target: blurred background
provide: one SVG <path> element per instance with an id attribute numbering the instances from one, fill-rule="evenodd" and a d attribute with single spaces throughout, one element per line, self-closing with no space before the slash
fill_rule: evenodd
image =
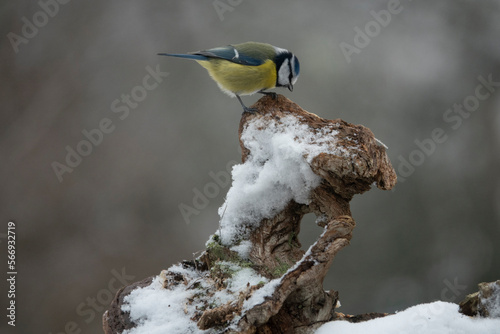
<path id="1" fill-rule="evenodd" d="M 266 42 L 293 51 L 301 61 L 301 74 L 293 92 L 278 90 L 303 108 L 327 119 L 339 118 L 369 127 L 389 148 L 388 154 L 401 180 L 393 191 L 374 190 L 354 198 L 351 209 L 357 224 L 351 245 L 339 253 L 324 284 L 326 289 L 339 290 L 343 313 L 392 312 L 419 303 L 440 300 L 458 302 L 480 282 L 500 279 L 500 5 L 499 1 L 371 1 L 178 1 L 94 1 L 59 3 L 54 0 L 1 2 L 0 9 L 1 102 L 0 141 L 0 239 L 5 273 L 7 222 L 16 222 L 17 246 L 16 327 L 7 326 L 5 314 L 0 325 L 1 333 L 101 333 L 101 316 L 119 287 L 155 274 L 184 259 L 193 259 L 218 227 L 218 210 L 230 185 L 214 181 L 213 175 L 226 176 L 231 165 L 240 161 L 237 133 L 241 112 L 239 102 L 222 94 L 203 68 L 191 61 L 156 56 L 158 52 L 186 52 L 246 41 Z M 306 250 L 321 232 L 310 214 L 303 221 L 300 238 Z M 6 279 L 0 280 L 2 309 L 8 307 Z M 248 106 L 260 96 L 243 97 Z"/>

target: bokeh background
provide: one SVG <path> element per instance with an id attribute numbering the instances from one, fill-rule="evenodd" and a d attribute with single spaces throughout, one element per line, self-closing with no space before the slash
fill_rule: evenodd
<path id="1" fill-rule="evenodd" d="M 157 56 L 157 52 L 185 52 L 252 40 L 266 42 L 294 51 L 301 61 L 301 74 L 293 92 L 279 91 L 307 110 L 327 119 L 339 118 L 369 127 L 389 148 L 388 153 L 399 176 L 405 176 L 392 192 L 375 189 L 354 199 L 351 206 L 357 225 L 351 245 L 336 256 L 324 288 L 339 290 L 343 313 L 392 312 L 418 303 L 441 300 L 458 302 L 480 282 L 500 279 L 500 21 L 500 2 L 451 0 L 439 1 L 382 0 L 372 1 L 189 1 L 73 1 L 62 4 L 51 0 L 2 2 L 0 6 L 1 107 L 0 136 L 0 239 L 2 271 L 6 272 L 6 224 L 12 219 L 17 225 L 17 327 L 7 326 L 3 313 L 0 333 L 101 333 L 101 315 L 120 284 L 116 278 L 129 283 L 155 274 L 179 261 L 195 257 L 218 226 L 218 210 L 230 185 L 222 185 L 205 200 L 195 197 L 213 182 L 212 173 L 225 174 L 228 166 L 240 160 L 237 133 L 241 110 L 237 101 L 222 94 L 203 68 L 190 61 Z M 86 138 L 82 132 L 97 129 L 104 118 L 111 129 L 74 168 L 57 179 L 52 163 L 66 164 L 67 147 L 74 149 Z M 309 215 L 304 219 L 300 239 L 306 249 L 322 231 Z M 479 91 L 490 96 L 473 104 L 480 75 L 497 83 Z M 416 141 L 428 143 L 436 127 L 441 129 L 447 140 L 420 149 Z M 373 16 L 389 6 L 399 11 L 381 24 Z M 447 109 L 466 102 L 475 110 L 462 115 Z M 167 73 L 146 81 L 150 90 L 144 89 L 143 78 L 155 70 Z M 0 281 L 3 311 L 7 306 L 5 278 Z M 346 46 L 363 46 L 346 58 L 341 48 Z M 369 40 L 355 35 L 370 28 Z M 261 96 L 243 97 L 249 106 Z M 190 215 L 182 215 L 180 207 L 193 207 Z M 37 31 L 30 30 L 26 22 L 38 23 Z M 128 108 L 124 99 L 132 95 Z"/>

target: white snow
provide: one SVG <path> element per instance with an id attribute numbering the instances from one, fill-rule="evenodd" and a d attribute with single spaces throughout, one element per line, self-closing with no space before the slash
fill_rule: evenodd
<path id="1" fill-rule="evenodd" d="M 483 306 L 488 310 L 490 318 L 491 317 L 500 318 L 500 288 L 499 284 L 494 283 L 492 287 L 493 291 L 491 296 L 487 298 L 483 297 L 481 292 L 480 295 L 480 301 Z"/>
<path id="2" fill-rule="evenodd" d="M 252 308 L 255 306 L 260 304 L 264 302 L 267 296 L 272 296 L 275 290 L 281 282 L 281 278 L 277 278 L 269 282 L 265 285 L 259 289 L 255 291 L 249 299 L 244 302 L 242 309 L 243 312 Z"/>
<path id="3" fill-rule="evenodd" d="M 260 119 L 250 122 L 240 138 L 251 153 L 246 162 L 233 167 L 233 183 L 224 204 L 219 210 L 221 218 L 218 234 L 223 244 L 232 245 L 232 249 L 246 259 L 251 243 L 246 239 L 248 232 L 261 220 L 281 211 L 291 199 L 299 203 L 308 203 L 310 191 L 320 183 L 320 177 L 314 174 L 308 165 L 312 159 L 321 152 L 343 156 L 349 153 L 337 149 L 334 137 L 337 132 L 333 127 L 324 127 L 317 135 L 291 115 L 274 121 Z M 176 265 L 169 268 L 169 272 L 183 274 L 183 279 L 176 284 L 170 284 L 168 289 L 163 288 L 164 278 L 173 278 L 165 272 L 155 278 L 151 285 L 133 290 L 124 300 L 122 310 L 130 313 L 130 317 L 138 326 L 121 334 L 217 334 L 217 330 L 200 330 L 191 318 L 206 307 L 215 307 L 238 300 L 240 292 L 251 286 L 264 283 L 243 305 L 243 312 L 262 303 L 272 295 L 281 282 L 281 278 L 269 281 L 250 268 L 242 267 L 232 262 L 218 262 L 232 275 L 225 282 L 228 288 L 217 291 L 205 275 L 195 270 Z M 416 305 L 394 315 L 354 324 L 343 320 L 326 323 L 316 330 L 315 334 L 455 334 L 500 334 L 500 319 L 471 318 L 460 314 L 456 304 L 441 302 Z M 311 247 L 299 262 L 287 272 L 294 270 L 299 263 L 307 258 L 310 253 Z M 482 301 L 488 303 L 499 303 L 496 297 Z M 229 325 L 233 327 L 239 318 L 237 315 Z M 500 312 L 497 307 L 493 312 L 497 316 Z"/>
<path id="4" fill-rule="evenodd" d="M 167 289 L 162 288 L 163 277 L 159 276 L 155 278 L 150 286 L 134 290 L 125 299 L 122 310 L 130 313 L 131 320 L 137 323 L 137 327 L 123 332 L 122 334 L 205 334 L 218 333 L 214 330 L 201 330 L 196 326 L 196 322 L 190 319 L 201 305 L 201 301 L 196 299 L 195 294 L 208 288 L 203 280 L 199 280 L 202 284 L 201 289 L 190 289 L 190 280 L 197 281 L 198 274 L 194 270 L 183 269 L 179 266 L 172 266 L 172 272 L 182 272 L 188 281 L 186 284 L 180 283 Z M 360 323 L 350 323 L 346 321 L 333 321 L 325 324 L 316 330 L 315 334 L 430 334 L 500 334 L 500 318 L 489 318 L 469 317 L 458 313 L 458 305 L 451 303 L 438 301 L 432 303 L 417 305 L 396 314 Z M 228 289 L 216 292 L 211 298 L 212 303 L 219 305 L 238 300 L 239 292 L 246 289 L 250 285 L 255 285 L 261 282 L 267 283 L 255 292 L 243 305 L 243 312 L 265 301 L 266 297 L 271 296 L 281 281 L 281 277 L 270 281 L 260 276 L 250 268 L 242 268 L 227 261 L 228 268 L 235 271 L 234 275 L 228 280 Z M 240 318 L 236 316 L 235 321 Z"/>
<path id="5" fill-rule="evenodd" d="M 350 323 L 346 321 L 335 321 L 324 324 L 316 330 L 314 334 L 453 334 L 500 334 L 500 319 L 469 317 L 458 313 L 458 305 L 439 301 L 432 303 L 417 305 L 390 316 L 359 323 Z M 191 319 L 198 304 L 189 301 L 197 291 L 185 288 L 190 285 L 181 283 L 170 289 L 163 289 L 162 284 L 162 278 L 158 275 L 149 286 L 134 290 L 125 300 L 122 310 L 130 313 L 131 320 L 137 323 L 137 327 L 123 332 L 122 334 L 205 334 L 218 333 L 213 330 L 200 330 Z M 231 280 L 229 289 L 219 291 L 213 296 L 213 300 L 221 305 L 237 299 L 239 292 L 246 288 L 248 282 L 253 285 L 266 280 L 258 275 L 249 268 L 242 268 Z M 267 296 L 271 295 L 282 280 L 278 278 L 268 282 L 243 303 L 243 311 L 250 309 L 254 306 L 264 302 Z M 228 291 L 235 292 L 231 295 Z"/>
<path id="6" fill-rule="evenodd" d="M 259 275 L 256 271 L 250 268 L 239 268 L 237 272 L 233 274 L 231 278 L 228 280 L 228 284 L 227 288 L 232 292 L 237 293 L 244 290 L 249 286 L 256 285 L 260 283 L 267 283 L 268 279 L 264 277 Z"/>
<path id="7" fill-rule="evenodd" d="M 126 303 L 122 305 L 122 310 L 126 312 L 130 312 L 130 318 L 139 325 L 131 330 L 126 330 L 121 334 L 159 334 L 170 333 L 174 334 L 203 333 L 207 333 L 207 331 L 202 331 L 196 326 L 196 322 L 190 320 L 190 313 L 194 312 L 193 305 L 187 305 L 188 299 L 194 294 L 195 290 L 186 290 L 184 285 L 182 284 L 172 289 L 163 289 L 160 276 L 157 276 L 149 286 L 132 291 L 125 299 Z"/>
<path id="8" fill-rule="evenodd" d="M 168 270 L 169 272 L 181 274 L 191 279 L 200 277 L 199 276 L 199 273 L 191 269 L 187 269 L 182 267 L 182 265 L 178 264 L 174 264 L 176 265 L 172 265 Z"/>
<path id="9" fill-rule="evenodd" d="M 500 334 L 500 319 L 482 318 L 473 318 L 463 315 L 458 312 L 458 305 L 451 303 L 438 301 L 436 302 L 414 306 L 396 314 L 359 323 L 350 323 L 346 321 L 335 321 L 324 324 L 314 334 L 422 334 Z"/>
<path id="10" fill-rule="evenodd" d="M 314 157 L 323 152 L 339 155 L 346 154 L 335 145 L 335 136 L 337 132 L 333 127 L 324 127 L 316 134 L 305 124 L 300 123 L 295 116 L 290 115 L 277 120 L 269 120 L 259 119 L 251 121 L 242 133 L 241 138 L 245 147 L 249 149 L 251 153 L 245 163 L 233 166 L 232 175 L 233 181 L 225 202 L 218 212 L 221 217 L 219 234 L 223 245 L 229 245 L 246 237 L 248 233 L 260 220 L 271 217 L 283 209 L 290 200 L 305 204 L 309 203 L 309 194 L 312 189 L 319 185 L 321 178 L 312 172 L 309 163 Z M 249 244 L 245 243 L 234 249 L 244 258 L 248 257 Z"/>
<path id="11" fill-rule="evenodd" d="M 234 251 L 239 254 L 240 257 L 245 260 L 248 260 L 251 247 L 252 243 L 250 240 L 241 240 L 238 244 L 231 247 L 230 246 L 230 250 Z"/>
<path id="12" fill-rule="evenodd" d="M 121 309 L 126 312 L 130 312 L 130 317 L 138 326 L 130 330 L 126 330 L 121 334 L 185 334 L 216 333 L 216 331 L 210 330 L 203 331 L 198 328 L 195 321 L 191 320 L 195 313 L 207 304 L 211 307 L 216 307 L 238 300 L 240 292 L 245 290 L 250 286 L 269 282 L 267 278 L 261 276 L 251 268 L 246 268 L 230 262 L 221 261 L 217 264 L 232 274 L 227 280 L 227 289 L 219 290 L 212 294 L 207 293 L 214 289 L 199 272 L 191 269 L 186 269 L 179 265 L 175 265 L 169 268 L 169 272 L 182 274 L 185 282 L 180 282 L 176 285 L 170 285 L 168 289 L 163 288 L 162 283 L 167 276 L 165 272 L 155 278 L 151 285 L 133 290 L 125 299 Z M 200 283 L 199 289 L 193 283 Z"/>

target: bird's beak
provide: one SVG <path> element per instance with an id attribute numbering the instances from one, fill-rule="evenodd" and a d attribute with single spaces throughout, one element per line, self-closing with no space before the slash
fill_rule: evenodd
<path id="1" fill-rule="evenodd" d="M 293 91 L 293 86 L 294 85 L 290 84 L 286 87 L 291 91 Z"/>

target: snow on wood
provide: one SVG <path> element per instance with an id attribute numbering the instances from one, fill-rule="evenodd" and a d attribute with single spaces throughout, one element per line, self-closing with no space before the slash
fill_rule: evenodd
<path id="1" fill-rule="evenodd" d="M 334 309 L 338 304 L 338 292 L 324 291 L 322 283 L 335 255 L 350 242 L 355 223 L 351 216 L 349 203 L 353 196 L 368 191 L 373 184 L 382 189 L 391 189 L 396 181 L 396 176 L 383 147 L 366 127 L 350 124 L 341 120 L 326 120 L 304 110 L 283 96 L 276 99 L 267 96 L 262 98 L 252 107 L 258 109 L 256 113 L 244 113 L 240 122 L 239 137 L 242 150 L 242 163 L 232 168 L 233 183 L 220 210 L 220 228 L 207 240 L 205 252 L 194 261 L 185 261 L 164 271 L 158 276 L 136 283 L 119 291 L 111 307 L 103 317 L 105 333 L 145 334 L 156 333 L 300 333 L 313 330 L 328 321 L 340 318 Z M 303 216 L 312 211 L 318 218 L 316 223 L 325 229 L 318 240 L 304 253 L 299 240 L 300 222 Z"/>

